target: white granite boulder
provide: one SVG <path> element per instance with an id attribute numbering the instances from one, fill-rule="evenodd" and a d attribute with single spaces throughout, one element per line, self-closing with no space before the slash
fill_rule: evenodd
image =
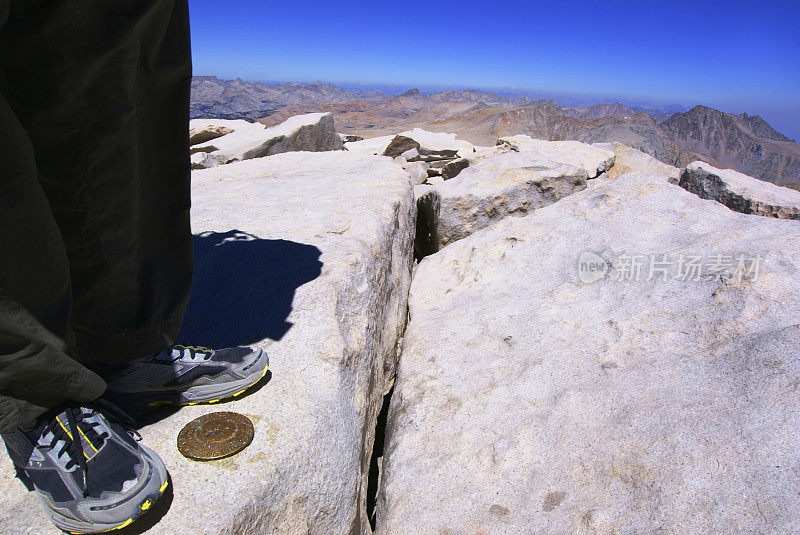
<path id="1" fill-rule="evenodd" d="M 631 173 L 572 195 L 523 217 L 505 219 L 423 259 L 416 268 L 409 301 L 410 315 L 389 413 L 377 513 L 377 535 L 566 533 L 581 534 L 643 533 L 800 533 L 800 324 L 800 223 L 744 215 L 705 201 L 659 178 Z M 741 270 L 736 258 L 748 258 Z M 693 264 L 702 268 L 695 278 Z"/>
<path id="2" fill-rule="evenodd" d="M 194 119 L 190 121 L 190 139 L 201 140 L 191 145 L 192 165 L 194 169 L 211 167 L 232 162 L 267 156 L 284 152 L 297 151 L 323 151 L 342 150 L 344 147 L 341 136 L 334 130 L 333 116 L 329 113 L 312 113 L 292 117 L 278 125 L 271 127 L 258 123 L 249 123 L 243 120 L 230 121 L 213 119 Z"/>
<path id="3" fill-rule="evenodd" d="M 800 192 L 757 179 L 729 169 L 718 169 L 704 162 L 697 161 L 688 165 L 680 179 L 680 186 L 705 199 L 714 200 L 737 212 L 784 219 L 800 219 Z"/>
<path id="4" fill-rule="evenodd" d="M 189 127 L 189 140 L 190 146 L 200 146 L 212 140 L 237 131 L 244 132 L 254 132 L 262 129 L 263 125 L 242 120 L 204 119 L 191 119 Z"/>
<path id="5" fill-rule="evenodd" d="M 530 152 L 507 152 L 486 157 L 460 172 L 457 176 L 446 181 L 437 181 L 436 187 L 419 190 L 418 203 L 419 214 L 415 247 L 418 255 L 430 254 L 455 241 L 463 238 L 508 216 L 521 216 L 586 187 L 586 171 L 572 166 L 552 162 Z"/>
<path id="6" fill-rule="evenodd" d="M 637 172 L 646 174 L 652 176 L 660 176 L 665 178 L 669 182 L 673 184 L 678 184 L 681 172 L 679 168 L 663 163 L 650 155 L 621 143 L 595 143 L 593 146 L 611 151 L 615 157 L 614 165 L 607 172 L 608 177 L 612 179 L 616 178 L 627 172 Z"/>
<path id="7" fill-rule="evenodd" d="M 394 135 L 387 135 L 350 142 L 345 143 L 344 147 L 347 151 L 367 155 L 383 155 L 384 152 L 394 138 Z"/>
<path id="8" fill-rule="evenodd" d="M 465 140 L 458 140 L 455 134 L 430 132 L 419 128 L 414 128 L 413 130 L 402 132 L 398 134 L 412 139 L 419 143 L 421 149 L 420 153 L 431 152 L 455 151 L 457 156 L 463 158 L 467 157 L 475 152 L 474 146 L 469 142 Z"/>
<path id="9" fill-rule="evenodd" d="M 596 177 L 612 167 L 614 163 L 614 152 L 576 141 L 549 141 L 532 138 L 523 134 L 500 138 L 497 145 L 507 145 L 517 152 L 532 152 L 545 159 L 567 164 L 584 169 L 590 179 Z"/>
<path id="10" fill-rule="evenodd" d="M 418 185 L 424 183 L 428 178 L 428 172 L 427 174 L 428 167 L 427 163 L 423 162 L 411 162 L 402 167 L 410 174 L 413 185 Z"/>
<path id="11" fill-rule="evenodd" d="M 395 370 L 397 345 L 405 325 L 415 213 L 413 193 L 408 175 L 390 160 L 340 152 L 291 152 L 193 172 L 192 225 L 195 236 L 196 280 L 181 338 L 202 345 L 254 344 L 269 351 L 272 379 L 252 394 L 221 405 L 187 407 L 141 429 L 143 442 L 162 455 L 173 481 L 174 499 L 166 515 L 147 532 L 155 534 L 230 534 L 371 533 L 365 511 L 368 471 L 377 415 Z M 194 462 L 179 455 L 175 440 L 182 426 L 198 416 L 223 409 L 249 415 L 255 426 L 255 441 L 241 453 L 220 461 Z M 41 510 L 36 496 L 14 479 L 10 462 L 5 455 L 0 456 L 3 491 L 0 503 L 0 533 L 59 534 Z"/>

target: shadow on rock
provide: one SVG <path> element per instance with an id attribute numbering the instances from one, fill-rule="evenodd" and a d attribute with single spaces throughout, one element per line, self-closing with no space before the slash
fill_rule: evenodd
<path id="1" fill-rule="evenodd" d="M 222 233 L 210 232 L 194 235 L 195 272 L 192 291 L 177 343 L 219 348 L 253 344 L 265 339 L 280 340 L 293 325 L 286 320 L 291 312 L 295 289 L 321 275 L 321 252 L 317 247 L 285 240 L 262 239 L 236 229 Z"/>

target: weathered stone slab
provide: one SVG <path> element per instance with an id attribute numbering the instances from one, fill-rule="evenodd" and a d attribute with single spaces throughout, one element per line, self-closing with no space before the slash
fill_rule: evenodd
<path id="1" fill-rule="evenodd" d="M 418 128 L 412 130 L 400 133 L 400 135 L 413 139 L 420 145 L 420 154 L 443 154 L 456 153 L 449 157 L 459 157 L 464 158 L 474 153 L 475 149 L 471 143 L 465 140 L 457 139 L 456 134 L 433 132 L 428 131 Z"/>
<path id="2" fill-rule="evenodd" d="M 355 153 L 359 153 L 365 155 L 382 155 L 395 136 L 390 135 L 371 138 L 369 138 L 357 141 L 344 143 L 344 146 L 347 151 Z"/>
<path id="3" fill-rule="evenodd" d="M 621 143 L 598 143 L 592 145 L 597 147 L 609 150 L 615 155 L 615 161 L 613 166 L 607 170 L 608 177 L 614 179 L 627 172 L 638 172 L 653 176 L 660 176 L 666 178 L 667 181 L 673 184 L 678 184 L 681 172 L 679 168 L 663 163 L 650 155 Z"/>
<path id="4" fill-rule="evenodd" d="M 585 169 L 589 178 L 593 178 L 614 166 L 614 152 L 576 141 L 549 141 L 532 138 L 523 134 L 499 138 L 498 145 L 507 145 L 517 151 L 534 153 L 543 158 Z"/>
<path id="5" fill-rule="evenodd" d="M 333 116 L 329 113 L 313 113 L 292 117 L 280 124 L 269 128 L 259 123 L 251 123 L 241 120 L 229 121 L 213 119 L 195 119 L 190 122 L 190 139 L 209 139 L 206 141 L 193 144 L 191 148 L 193 169 L 212 167 L 218 165 L 292 151 L 321 151 L 342 150 L 344 147 L 341 136 L 334 131 Z M 227 132 L 222 135 L 216 136 L 219 132 Z"/>
<path id="6" fill-rule="evenodd" d="M 700 161 L 689 164 L 680 179 L 680 186 L 705 199 L 715 200 L 733 210 L 739 212 L 783 219 L 800 219 L 800 192 L 799 192 L 751 177 L 730 169 L 719 169 Z"/>
<path id="7" fill-rule="evenodd" d="M 190 120 L 189 133 L 189 140 L 190 146 L 202 145 L 212 140 L 232 133 L 237 130 L 254 131 L 264 129 L 257 123 L 251 123 L 245 120 L 199 119 Z"/>
<path id="8" fill-rule="evenodd" d="M 404 168 L 409 174 L 411 176 L 412 182 L 415 185 L 421 184 L 425 182 L 428 177 L 428 165 L 424 162 L 411 162 L 406 164 Z"/>
<path id="9" fill-rule="evenodd" d="M 446 163 L 442 168 L 442 177 L 446 180 L 452 179 L 469 166 L 469 160 L 462 158 Z"/>
<path id="10" fill-rule="evenodd" d="M 382 154 L 393 158 L 400 156 L 409 151 L 420 149 L 420 144 L 413 139 L 402 135 L 397 135 L 392 140 Z"/>
<path id="11" fill-rule="evenodd" d="M 462 171 L 457 176 L 426 190 L 424 195 L 418 199 L 419 216 L 416 249 L 418 254 L 430 254 L 455 241 L 463 238 L 508 216 L 521 216 L 586 187 L 586 170 L 542 159 L 538 154 L 529 152 L 506 152 L 486 157 Z M 428 169 L 430 177 L 434 169 Z"/>
<path id="12" fill-rule="evenodd" d="M 800 223 L 744 215 L 702 200 L 659 178 L 631 173 L 583 191 L 520 218 L 507 218 L 423 259 L 416 269 L 409 300 L 410 317 L 389 414 L 377 518 L 378 535 L 566 533 L 800 533 L 800 432 L 800 325 Z M 676 278 L 678 265 L 648 281 L 649 259 L 664 260 L 702 256 L 702 278 Z M 588 284 L 579 276 L 578 261 L 584 251 L 598 255 L 584 260 L 607 271 L 605 277 Z M 761 255 L 758 272 L 732 269 L 739 255 Z M 638 280 L 627 268 L 639 254 L 645 257 Z M 726 264 L 713 255 L 734 255 Z M 603 274 L 584 267 L 584 274 Z"/>
<path id="13" fill-rule="evenodd" d="M 272 380 L 252 394 L 223 405 L 187 407 L 141 429 L 143 442 L 162 455 L 173 479 L 174 496 L 170 510 L 148 533 L 161 534 L 321 533 L 364 534 L 371 532 L 365 514 L 367 478 L 377 413 L 395 369 L 397 343 L 405 323 L 415 212 L 413 193 L 408 174 L 390 160 L 341 152 L 294 152 L 193 172 L 192 226 L 196 236 L 197 277 L 181 339 L 200 345 L 251 343 L 267 349 L 271 359 Z M 220 409 L 247 414 L 255 424 L 255 440 L 245 451 L 227 459 L 202 463 L 181 457 L 175 441 L 182 426 L 199 416 Z M 3 482 L 0 512 L 1 533 L 58 534 L 41 511 L 37 498 L 16 481 L 8 457 L 0 455 L 0 472 Z"/>

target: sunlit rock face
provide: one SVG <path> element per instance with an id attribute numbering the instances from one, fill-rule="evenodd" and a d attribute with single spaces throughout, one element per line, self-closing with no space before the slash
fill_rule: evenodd
<path id="1" fill-rule="evenodd" d="M 252 393 L 220 405 L 193 406 L 157 414 L 155 422 L 141 428 L 142 442 L 162 456 L 173 480 L 174 497 L 167 513 L 147 533 L 237 534 L 370 533 L 365 507 L 369 466 L 377 416 L 384 392 L 395 374 L 398 341 L 405 325 L 416 208 L 409 176 L 391 159 L 338 152 L 293 152 L 228 164 L 192 172 L 192 227 L 195 234 L 195 282 L 179 342 L 214 347 L 245 344 L 264 348 L 270 356 L 271 380 Z M 243 413 L 253 421 L 255 439 L 243 452 L 219 461 L 195 462 L 180 456 L 175 444 L 180 429 L 197 416 L 221 410 Z M 4 491 L 0 496 L 0 533 L 57 534 L 36 499 L 14 476 L 9 458 L 0 454 L 0 471 Z"/>
<path id="2" fill-rule="evenodd" d="M 800 379 L 800 223 L 737 213 L 717 203 L 703 200 L 660 177 L 627 172 L 615 180 L 603 181 L 522 217 L 507 217 L 422 259 L 414 274 L 409 302 L 409 319 L 388 419 L 376 532 L 382 535 L 440 533 L 719 533 L 738 532 L 791 533 L 800 530 L 796 499 L 800 491 L 800 406 L 797 402 Z"/>
<path id="3" fill-rule="evenodd" d="M 335 132 L 333 118 L 330 113 L 313 113 L 289 118 L 281 124 L 269 128 L 260 123 L 251 123 L 244 120 L 194 119 L 190 122 L 190 141 L 194 140 L 191 149 L 192 168 L 196 169 L 212 167 L 232 162 L 267 156 L 284 152 L 297 151 L 321 151 L 342 150 L 344 146 L 340 135 Z"/>
<path id="4" fill-rule="evenodd" d="M 800 192 L 759 180 L 729 169 L 718 169 L 704 162 L 694 162 L 687 167 L 680 179 L 680 186 L 705 199 L 714 200 L 738 212 L 785 219 L 800 219 Z"/>

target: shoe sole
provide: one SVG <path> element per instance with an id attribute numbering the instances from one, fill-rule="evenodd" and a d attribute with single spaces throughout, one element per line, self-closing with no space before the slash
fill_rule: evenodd
<path id="1" fill-rule="evenodd" d="M 264 358 L 263 370 L 257 376 L 254 374 L 239 381 L 228 383 L 223 390 L 220 385 L 205 385 L 188 389 L 184 392 L 174 393 L 174 399 L 166 399 L 170 392 L 143 394 L 151 400 L 145 404 L 150 407 L 156 407 L 164 405 L 170 405 L 187 406 L 203 404 L 212 404 L 238 397 L 261 381 L 269 370 L 269 359 L 267 353 L 260 349 L 257 361 Z M 159 397 L 163 398 L 153 400 Z"/>
<path id="2" fill-rule="evenodd" d="M 112 524 L 92 524 L 75 520 L 61 515 L 56 511 L 50 511 L 51 520 L 60 529 L 73 535 L 108 533 L 122 529 L 132 524 L 151 508 L 163 495 L 169 486 L 170 482 L 165 465 L 159 456 L 147 448 L 140 446 L 148 452 L 150 458 L 155 462 L 155 471 L 164 481 L 157 490 L 149 493 L 141 499 L 133 514 L 124 521 Z"/>

